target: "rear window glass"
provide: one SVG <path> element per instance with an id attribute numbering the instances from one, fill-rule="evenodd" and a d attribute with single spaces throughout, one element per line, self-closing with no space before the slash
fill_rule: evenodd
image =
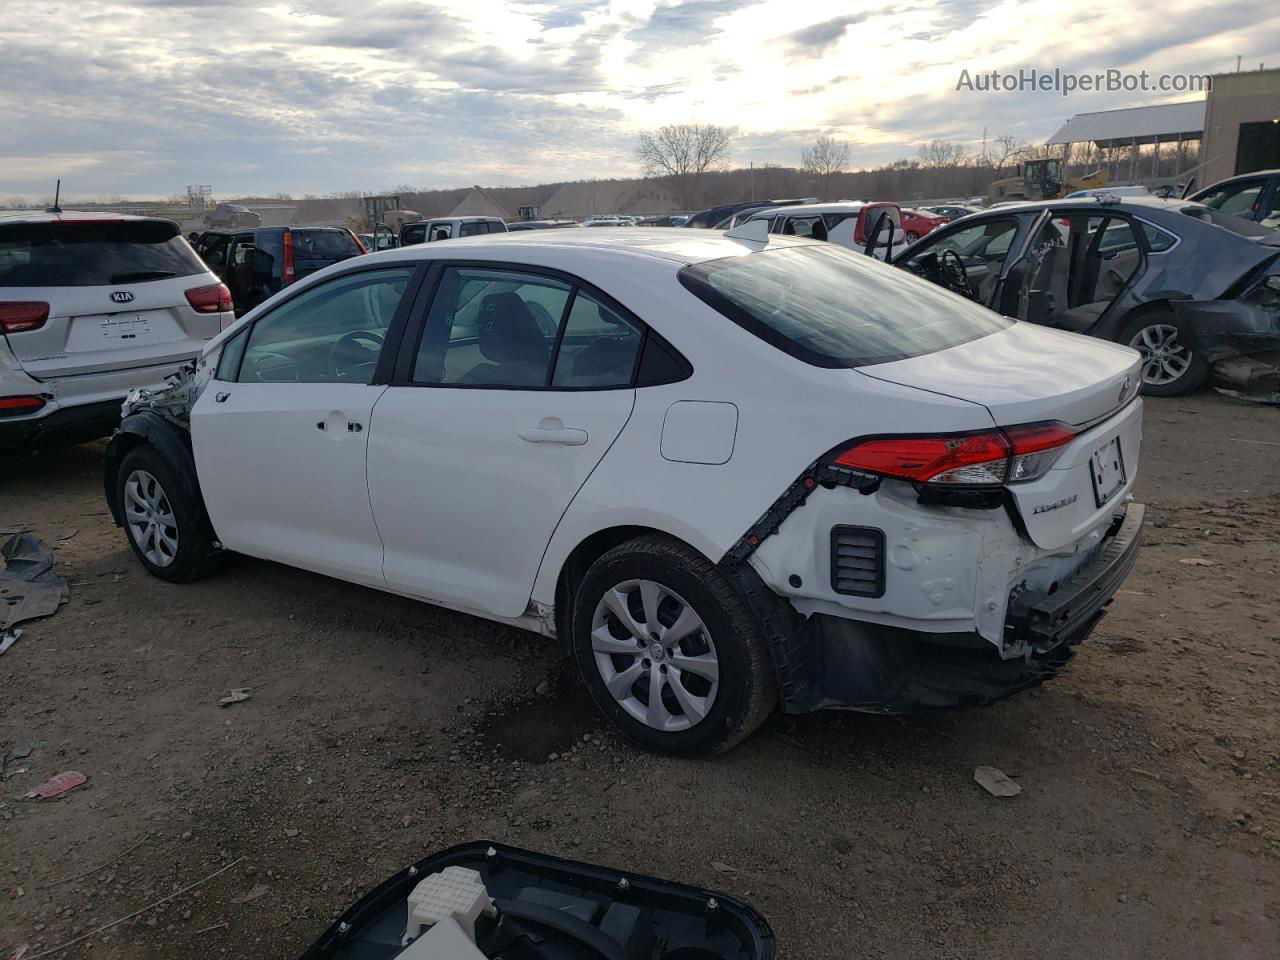
<path id="1" fill-rule="evenodd" d="M 1202 205 L 1184 206 L 1181 212 L 1203 222 L 1220 226 L 1230 231 L 1246 237 L 1257 237 L 1264 236 L 1274 233 L 1273 229 L 1249 220 Z"/>
<path id="2" fill-rule="evenodd" d="M 105 222 L 63 221 L 59 222 L 0 225 L 0 287 L 57 287 L 100 286 L 184 277 L 203 273 L 208 269 L 179 233 L 176 224 L 163 221 L 119 221 Z"/>
<path id="3" fill-rule="evenodd" d="M 802 360 L 822 367 L 856 367 L 928 354 L 1000 331 L 1013 322 L 968 300 L 865 255 L 827 244 L 764 251 L 687 266 L 679 274 L 682 284 L 702 300 L 754 334 Z"/>
<path id="4" fill-rule="evenodd" d="M 294 257 L 301 260 L 339 260 L 355 256 L 362 252 L 351 234 L 344 230 L 306 229 L 292 229 Z"/>

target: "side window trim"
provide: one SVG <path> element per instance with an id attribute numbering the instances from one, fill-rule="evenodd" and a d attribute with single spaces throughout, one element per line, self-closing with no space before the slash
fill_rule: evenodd
<path id="1" fill-rule="evenodd" d="M 573 274 L 544 266 L 507 261 L 459 260 L 433 260 L 430 273 L 421 285 L 410 325 L 402 334 L 393 363 L 393 373 L 385 382 L 392 386 L 434 389 L 504 390 L 578 392 L 636 388 L 640 364 L 652 329 L 632 311 L 603 290 Z M 573 303 L 580 291 L 621 316 L 641 331 L 641 342 L 634 359 L 630 380 L 626 386 L 551 386 L 549 382 L 533 386 L 507 386 L 503 385 L 419 383 L 412 380 L 413 369 L 425 330 L 425 324 L 439 290 L 444 271 L 448 268 L 502 270 L 539 275 L 569 284 L 571 288 L 557 328 L 556 341 L 548 371 L 548 378 L 553 378 L 560 345 Z M 692 374 L 692 366 L 680 351 L 654 331 L 670 351 L 680 358 Z"/>
<path id="2" fill-rule="evenodd" d="M 268 309 L 253 319 L 236 337 L 244 335 L 246 344 L 257 324 L 308 291 L 333 283 L 340 282 L 363 273 L 376 272 L 403 267 L 413 267 L 405 294 L 401 299 L 387 332 L 370 385 L 381 385 L 389 382 L 390 374 L 388 356 L 393 356 L 405 329 L 410 312 L 417 304 L 429 261 L 395 261 L 376 264 L 365 264 L 313 284 L 293 284 L 286 288 L 288 292 Z M 243 352 L 237 366 L 235 382 L 239 382 L 240 370 L 243 364 Z"/>

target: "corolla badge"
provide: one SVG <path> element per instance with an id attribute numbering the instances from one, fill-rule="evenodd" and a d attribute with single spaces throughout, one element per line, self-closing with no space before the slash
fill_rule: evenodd
<path id="1" fill-rule="evenodd" d="M 122 304 L 132 302 L 135 298 L 133 292 L 123 291 L 115 291 L 110 293 L 109 298 L 112 302 Z"/>
<path id="2" fill-rule="evenodd" d="M 1034 507 L 1032 513 L 1037 515 L 1053 511 L 1071 505 L 1077 501 L 1078 495 L 1073 495 L 1051 502 L 1040 504 Z"/>
<path id="3" fill-rule="evenodd" d="M 1126 375 L 1122 381 L 1120 387 L 1119 397 L 1118 400 L 1123 403 L 1131 387 L 1131 376 Z"/>

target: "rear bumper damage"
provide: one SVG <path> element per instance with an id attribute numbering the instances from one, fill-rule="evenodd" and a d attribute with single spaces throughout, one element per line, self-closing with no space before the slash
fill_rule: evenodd
<path id="1" fill-rule="evenodd" d="M 1206 301 L 1174 301 L 1172 305 L 1179 324 L 1193 351 L 1198 351 L 1211 362 L 1239 355 L 1247 355 L 1280 350 L 1280 307 L 1270 307 L 1237 299 Z"/>
<path id="2" fill-rule="evenodd" d="M 1145 510 L 1141 504 L 1131 503 L 1111 526 L 1091 559 L 1050 593 L 1026 590 L 1011 600 L 1005 619 L 1005 648 L 1025 651 L 1022 655 L 1005 660 L 995 645 L 975 632 L 937 633 L 910 630 L 822 613 L 803 618 L 791 603 L 775 595 L 748 564 L 722 563 L 750 605 L 768 641 L 778 675 L 785 711 L 798 714 L 823 709 L 844 709 L 875 713 L 895 713 L 983 706 L 1044 682 L 1057 674 L 1104 614 L 1106 607 L 1137 561 Z"/>

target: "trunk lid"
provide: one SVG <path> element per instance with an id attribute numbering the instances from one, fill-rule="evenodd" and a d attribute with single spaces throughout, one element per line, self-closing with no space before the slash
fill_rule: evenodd
<path id="1" fill-rule="evenodd" d="M 1030 540 L 1043 550 L 1090 550 L 1132 490 L 1138 464 L 1142 432 L 1142 402 L 1135 397 L 1141 383 L 1139 354 L 1125 346 L 1018 322 L 1003 331 L 924 356 L 860 368 L 864 375 L 984 405 L 997 425 L 1006 427 L 1050 421 L 1067 423 L 1080 431 L 1044 475 L 1035 481 L 1008 484 Z"/>
<path id="2" fill-rule="evenodd" d="M 1056 420 L 1076 426 L 1098 422 L 1131 400 L 1141 384 L 1140 355 L 1130 348 L 1087 337 L 1020 322 L 1001 331 L 944 350 L 904 360 L 862 367 L 858 371 L 868 376 L 985 405 L 998 425 L 1006 426 Z"/>

